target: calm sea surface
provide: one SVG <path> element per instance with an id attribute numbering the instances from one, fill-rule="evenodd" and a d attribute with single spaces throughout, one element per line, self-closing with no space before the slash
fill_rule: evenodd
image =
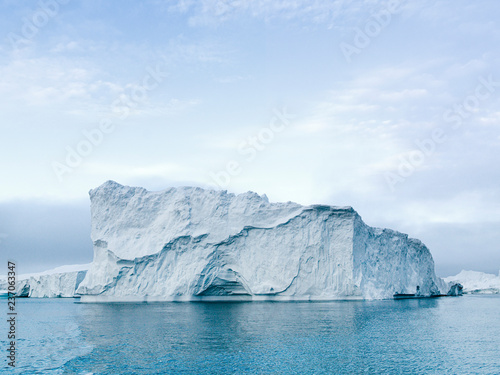
<path id="1" fill-rule="evenodd" d="M 35 374 L 174 374 L 178 373 L 209 374 L 279 373 L 288 374 L 500 374 L 500 296 L 468 296 L 452 298 L 387 301 L 361 301 L 314 303 L 197 303 L 81 304 L 72 299 L 17 299 L 18 317 L 17 328 L 19 336 L 16 373 Z M 0 326 L 2 353 L 6 352 L 6 318 Z M 14 373 L 6 367 L 6 355 L 3 354 L 3 373 Z M 4 312 L 6 317 L 6 300 L 1 300 Z"/>

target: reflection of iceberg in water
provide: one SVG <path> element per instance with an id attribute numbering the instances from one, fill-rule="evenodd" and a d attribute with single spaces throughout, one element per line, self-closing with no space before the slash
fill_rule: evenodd
<path id="1" fill-rule="evenodd" d="M 428 315 L 439 306 L 439 301 L 434 299 L 376 302 L 288 303 L 196 303 L 190 304 L 168 303 L 138 304 L 123 303 L 82 305 L 79 325 L 83 335 L 94 349 L 92 353 L 72 359 L 63 368 L 71 373 L 79 371 L 88 363 L 92 363 L 91 371 L 95 373 L 118 373 L 129 365 L 146 373 L 198 373 L 209 363 L 218 363 L 220 367 L 217 373 L 269 373 L 278 365 L 288 364 L 291 374 L 300 353 L 309 352 L 317 372 L 332 373 L 332 362 L 339 368 L 347 369 L 344 373 L 356 373 L 363 368 L 363 359 L 368 372 L 376 358 L 386 357 L 388 363 L 400 361 L 406 349 L 416 361 L 420 359 L 409 346 L 415 343 L 411 336 L 421 329 L 424 321 L 426 335 L 438 329 L 436 322 L 429 321 Z M 446 350 L 425 349 L 424 344 L 418 351 L 435 350 L 428 355 L 446 356 Z M 395 321 L 394 327 L 387 327 L 388 321 Z M 401 327 L 407 327 L 406 333 Z"/>
<path id="2" fill-rule="evenodd" d="M 67 374 L 180 373 L 207 374 L 276 373 L 475 373 L 477 368 L 486 368 L 492 374 L 498 369 L 498 298 L 491 296 L 468 296 L 460 299 L 418 299 L 377 301 L 262 303 L 142 303 L 82 304 L 60 299 L 49 300 L 35 299 L 22 300 L 19 349 L 19 373 Z"/>

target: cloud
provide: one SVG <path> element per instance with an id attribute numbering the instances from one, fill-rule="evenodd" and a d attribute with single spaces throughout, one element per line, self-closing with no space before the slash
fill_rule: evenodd
<path id="1" fill-rule="evenodd" d="M 277 19 L 292 21 L 301 21 L 311 24 L 324 24 L 329 28 L 334 27 L 339 23 L 349 20 L 353 23 L 360 12 L 367 15 L 384 7 L 373 0 L 360 0 L 350 1 L 348 5 L 345 0 L 320 0 L 312 2 L 307 0 L 255 0 L 251 1 L 209 0 L 180 0 L 169 6 L 169 11 L 185 14 L 189 14 L 188 22 L 192 26 L 215 26 L 241 16 L 245 16 L 263 20 L 267 22 Z"/>
<path id="2" fill-rule="evenodd" d="M 216 81 L 221 83 L 228 84 L 232 84 L 237 83 L 243 81 L 251 80 L 252 78 L 252 76 L 244 76 L 238 75 L 234 75 L 232 76 L 225 76 L 217 78 L 216 77 Z"/>
<path id="3" fill-rule="evenodd" d="M 54 53 L 58 53 L 76 51 L 82 51 L 82 48 L 80 44 L 76 41 L 72 40 L 73 41 L 65 42 L 61 42 L 51 49 L 50 52 Z"/>
<path id="4" fill-rule="evenodd" d="M 45 57 L 20 57 L 11 59 L 8 63 L 0 65 L 0 73 L 4 78 L 0 84 L 0 93 L 7 101 L 22 103 L 26 106 L 47 107 L 55 106 L 69 110 L 74 109 L 74 106 L 87 107 L 90 103 L 95 104 L 110 96 L 116 95 L 123 91 L 123 87 L 111 81 L 103 80 L 103 73 L 94 64 L 83 61 L 76 61 L 65 58 L 43 56 Z"/>
<path id="5" fill-rule="evenodd" d="M 500 223 L 500 195 L 496 191 L 489 189 L 483 189 L 458 192 L 444 199 L 426 199 L 423 197 L 418 197 L 412 202 L 407 202 L 401 207 L 404 214 L 408 216 L 408 222 L 413 224 L 417 227 L 428 224 L 459 224 Z"/>
<path id="6" fill-rule="evenodd" d="M 183 165 L 176 163 L 166 163 L 150 165 L 141 165 L 137 166 L 116 164 L 96 163 L 90 163 L 90 162 L 81 168 L 87 169 L 90 174 L 100 176 L 104 179 L 107 176 L 114 175 L 117 181 L 127 180 L 133 178 L 147 177 L 170 176 L 175 173 L 179 173 L 185 170 Z"/>

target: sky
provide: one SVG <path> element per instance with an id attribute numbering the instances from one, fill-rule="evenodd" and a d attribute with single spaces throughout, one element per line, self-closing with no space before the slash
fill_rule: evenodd
<path id="1" fill-rule="evenodd" d="M 309 0 L 185 0 L 107 1 L 47 0 L 35 1 L 0 0 L 0 244 L 2 261 L 16 260 L 19 272 L 36 272 L 66 264 L 89 263 L 93 258 L 88 191 L 109 180 L 155 190 L 188 185 L 240 193 L 250 190 L 268 196 L 270 200 L 353 206 L 368 225 L 396 229 L 424 241 L 434 256 L 437 274 L 444 277 L 468 269 L 498 274 L 500 267 L 500 9 L 499 1 Z"/>

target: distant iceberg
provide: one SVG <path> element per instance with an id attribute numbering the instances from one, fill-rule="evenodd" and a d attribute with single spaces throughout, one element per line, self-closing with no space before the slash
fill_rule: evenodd
<path id="1" fill-rule="evenodd" d="M 81 265 L 70 265 L 58 267 L 54 269 L 39 273 L 18 275 L 16 279 L 16 297 L 35 297 L 42 298 L 46 297 L 50 298 L 63 297 L 76 297 L 75 292 L 78 287 L 85 276 L 90 265 L 85 264 Z M 7 284 L 5 276 L 0 277 L 0 291 L 6 294 Z"/>
<path id="2" fill-rule="evenodd" d="M 391 298 L 396 294 L 414 294 L 421 296 L 456 294 L 457 288 L 435 276 L 433 258 L 427 247 L 419 241 L 397 231 L 368 227 L 353 208 L 321 205 L 302 206 L 295 203 L 270 203 L 266 197 L 250 192 L 238 195 L 193 187 L 172 188 L 158 192 L 150 192 L 143 188 L 123 186 L 113 181 L 109 181 L 98 188 L 90 191 L 92 218 L 92 238 L 94 245 L 94 260 L 83 281 L 79 284 L 76 293 L 82 296 L 82 302 L 187 300 L 301 300 L 380 299 Z"/>
<path id="3" fill-rule="evenodd" d="M 470 271 L 462 270 L 459 274 L 445 278 L 444 281 L 452 283 L 459 283 L 463 285 L 464 289 L 463 288 L 464 293 L 469 293 L 473 294 L 477 293 L 482 294 L 500 294 L 500 270 L 498 275 L 474 271 Z"/>

